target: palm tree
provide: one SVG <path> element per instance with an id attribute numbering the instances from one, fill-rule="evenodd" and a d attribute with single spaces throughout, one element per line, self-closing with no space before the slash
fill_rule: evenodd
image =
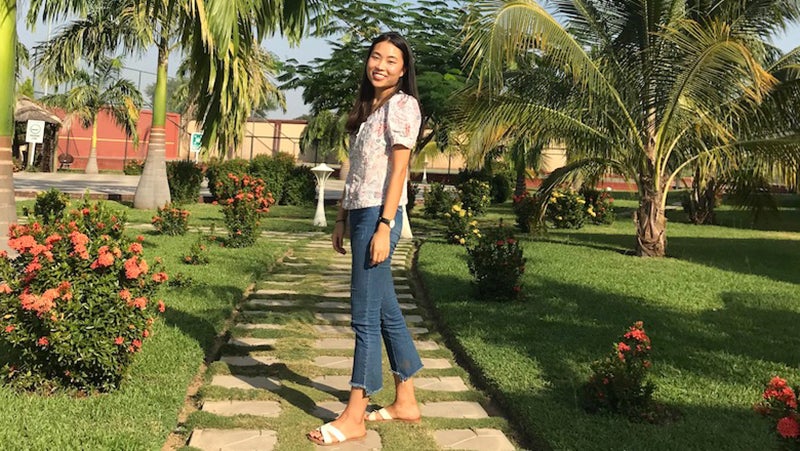
<path id="1" fill-rule="evenodd" d="M 12 145 L 14 129 L 14 122 L 13 115 L 15 100 L 13 93 L 15 92 L 18 43 L 16 28 L 17 14 L 17 0 L 0 0 L 0 40 L 3 44 L 0 48 L 0 228 L 1 234 L 5 236 L 9 226 L 17 221 L 12 168 Z M 85 2 L 81 0 L 30 0 L 29 16 L 35 20 L 43 10 L 47 16 L 59 11 L 67 14 L 78 13 L 85 7 Z M 7 248 L 7 243 L 1 239 L 0 248 Z"/>
<path id="2" fill-rule="evenodd" d="M 12 160 L 12 150 L 14 127 L 14 119 L 13 115 L 15 100 L 15 91 L 17 60 L 17 45 L 7 45 L 7 43 L 17 43 L 16 24 L 16 1 L 0 0 L 0 42 L 6 43 L 0 49 L 0 228 L 4 237 L 9 225 L 16 222 L 16 209 L 14 195 Z M 4 239 L 0 247 L 8 249 Z"/>
<path id="3" fill-rule="evenodd" d="M 180 46 L 188 62 L 189 90 L 197 103 L 192 109 L 204 130 L 204 148 L 227 149 L 238 144 L 242 138 L 246 121 L 253 107 L 273 102 L 283 107 L 283 99 L 269 77 L 274 65 L 269 54 L 260 49 L 255 41 L 279 31 L 296 43 L 302 36 L 312 16 L 321 20 L 322 15 L 315 16 L 320 5 L 316 0 L 252 1 L 210 2 L 206 0 L 112 0 L 94 3 L 82 19 L 74 21 L 41 49 L 43 63 L 67 72 L 73 69 L 77 54 L 93 58 L 99 53 L 111 51 L 120 46 L 128 53 L 135 53 L 155 44 L 158 49 L 157 76 L 152 102 L 153 114 L 147 157 L 134 199 L 134 208 L 153 209 L 170 201 L 165 162 L 165 138 L 168 62 L 171 51 Z"/>
<path id="4" fill-rule="evenodd" d="M 95 63 L 92 71 L 79 70 L 73 73 L 69 80 L 71 87 L 66 93 L 45 96 L 40 99 L 45 104 L 60 108 L 77 120 L 85 127 L 92 127 L 92 137 L 89 155 L 85 170 L 87 174 L 98 174 L 97 149 L 98 116 L 102 112 L 109 113 L 114 120 L 128 135 L 133 137 L 134 143 L 138 143 L 138 135 L 136 129 L 142 100 L 141 95 L 133 83 L 120 77 L 121 61 L 116 58 L 101 58 Z M 56 85 L 68 81 L 61 75 L 47 74 L 48 79 Z"/>
<path id="5" fill-rule="evenodd" d="M 623 0 L 612 2 L 597 0 L 562 0 L 551 2 L 553 14 L 534 0 L 485 1 L 476 2 L 466 32 L 470 67 L 479 81 L 475 93 L 476 105 L 473 118 L 478 124 L 506 123 L 522 130 L 535 126 L 543 135 L 565 140 L 570 152 L 570 163 L 550 175 L 541 188 L 546 192 L 578 172 L 616 171 L 637 182 L 640 205 L 635 214 L 637 255 L 662 257 L 666 251 L 666 219 L 664 213 L 669 189 L 684 170 L 700 158 L 712 158 L 724 165 L 732 161 L 759 158 L 790 162 L 800 154 L 800 128 L 791 106 L 798 92 L 798 48 L 781 57 L 768 39 L 800 16 L 800 3 L 776 0 L 756 2 L 733 0 L 714 2 L 695 0 Z M 565 98 L 558 88 L 546 96 L 527 95 L 524 85 L 508 90 L 506 80 L 524 71 L 536 71 L 538 67 L 553 67 L 574 85 Z"/>

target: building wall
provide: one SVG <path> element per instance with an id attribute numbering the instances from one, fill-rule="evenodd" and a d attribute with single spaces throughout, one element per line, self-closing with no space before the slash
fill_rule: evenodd
<path id="1" fill-rule="evenodd" d="M 101 113 L 98 120 L 97 161 L 99 170 L 122 170 L 125 164 L 132 159 L 142 161 L 146 158 L 149 141 L 149 133 L 152 122 L 152 111 L 142 109 L 137 127 L 139 138 L 138 146 L 134 145 L 133 140 L 116 124 L 108 113 Z M 71 126 L 64 125 L 60 129 L 57 142 L 57 154 L 69 154 L 74 158 L 74 162 L 70 165 L 70 169 L 85 169 L 91 145 L 92 128 L 85 128 L 77 121 L 73 121 Z M 166 128 L 166 160 L 172 160 L 178 158 L 178 139 L 180 135 L 180 115 L 176 113 L 168 113 Z M 63 122 L 65 117 L 63 112 L 56 112 Z"/>

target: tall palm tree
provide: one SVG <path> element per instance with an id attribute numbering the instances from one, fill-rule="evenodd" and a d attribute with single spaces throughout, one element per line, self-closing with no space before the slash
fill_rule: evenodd
<path id="1" fill-rule="evenodd" d="M 755 158 L 791 161 L 800 155 L 800 128 L 788 100 L 798 93 L 797 49 L 780 59 L 770 41 L 772 35 L 800 17 L 800 3 L 795 1 L 701 0 L 559 0 L 548 3 L 555 11 L 551 12 L 533 0 L 476 1 L 466 32 L 469 62 L 478 80 L 474 121 L 489 124 L 500 121 L 524 130 L 534 125 L 544 133 L 567 142 L 571 158 L 566 167 L 553 172 L 543 184 L 543 190 L 550 190 L 577 172 L 605 170 L 622 173 L 637 183 L 640 204 L 635 214 L 637 255 L 664 256 L 666 251 L 666 220 L 664 214 L 668 192 L 683 170 L 700 158 L 711 157 L 724 164 L 734 159 Z M 544 97 L 525 95 L 525 89 L 506 89 L 506 79 L 522 70 L 536 70 L 538 58 L 542 65 L 555 68 L 574 84 L 565 101 L 557 101 L 563 93 L 556 89 Z M 784 78 L 776 77 L 777 70 L 783 71 Z"/>
<path id="2" fill-rule="evenodd" d="M 68 80 L 62 75 L 47 74 L 47 78 L 55 84 L 59 84 L 69 81 L 72 87 L 65 93 L 59 93 L 42 97 L 40 101 L 48 105 L 60 108 L 81 122 L 84 127 L 92 127 L 92 137 L 89 155 L 85 170 L 87 174 L 98 174 L 97 153 L 98 119 L 101 112 L 109 113 L 117 124 L 138 144 L 138 135 L 136 130 L 142 98 L 136 86 L 128 80 L 120 78 L 121 60 L 114 58 L 100 58 L 94 65 L 91 72 L 84 70 L 79 70 L 73 73 Z"/>
<path id="3" fill-rule="evenodd" d="M 12 167 L 12 146 L 14 127 L 13 113 L 15 101 L 14 95 L 16 82 L 15 75 L 17 64 L 18 39 L 16 30 L 17 12 L 17 0 L 0 0 L 0 40 L 3 44 L 0 48 L 0 235 L 6 236 L 9 225 L 16 223 L 17 218 L 14 197 L 14 189 Z M 51 14 L 56 11 L 68 13 L 80 13 L 85 6 L 85 2 L 81 0 L 30 0 L 29 16 L 35 19 L 43 11 Z M 6 248 L 7 244 L 4 240 L 0 240 L 0 248 Z"/>
<path id="4" fill-rule="evenodd" d="M 14 127 L 14 108 L 16 87 L 17 45 L 7 45 L 7 43 L 17 43 L 16 24 L 16 0 L 0 0 L 0 42 L 6 43 L 0 47 L 0 229 L 0 233 L 5 236 L 9 225 L 16 222 L 16 209 L 14 197 L 12 150 Z M 3 239 L 0 248 L 7 249 L 6 243 Z"/>
<path id="5" fill-rule="evenodd" d="M 212 2 L 208 0 L 110 0 L 95 2 L 81 19 L 74 21 L 40 49 L 43 63 L 67 72 L 73 69 L 77 54 L 89 57 L 121 47 L 125 52 L 134 53 L 155 45 L 158 50 L 155 87 L 152 101 L 153 117 L 145 166 L 134 197 L 134 208 L 153 209 L 170 201 L 165 162 L 165 136 L 168 62 L 172 50 L 180 48 L 188 60 L 189 91 L 197 103 L 192 109 L 204 130 L 204 148 L 228 149 L 241 141 L 246 121 L 254 105 L 258 107 L 271 99 L 282 106 L 283 101 L 266 71 L 274 67 L 269 55 L 255 41 L 279 31 L 296 43 L 303 34 L 310 20 L 321 20 L 320 3 L 315 0 L 240 0 L 224 2 Z"/>

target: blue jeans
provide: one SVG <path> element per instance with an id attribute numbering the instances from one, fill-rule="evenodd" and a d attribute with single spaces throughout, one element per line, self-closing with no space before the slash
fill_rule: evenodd
<path id="1" fill-rule="evenodd" d="M 364 389 L 367 396 L 379 391 L 382 387 L 382 367 L 381 336 L 383 338 L 392 372 L 402 380 L 407 380 L 422 368 L 422 363 L 407 327 L 395 293 L 391 269 L 391 256 L 400 237 L 402 226 L 402 209 L 398 208 L 395 227 L 390 231 L 390 253 L 388 258 L 379 265 L 371 266 L 370 243 L 377 226 L 382 207 L 369 207 L 349 211 L 349 220 L 351 235 L 352 272 L 351 279 L 351 306 L 352 320 L 351 324 L 356 336 L 351 386 Z"/>

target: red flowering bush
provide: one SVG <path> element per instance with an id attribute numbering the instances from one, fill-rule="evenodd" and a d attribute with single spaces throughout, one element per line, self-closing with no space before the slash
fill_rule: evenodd
<path id="1" fill-rule="evenodd" d="M 203 265 L 209 263 L 208 250 L 208 244 L 209 239 L 201 234 L 195 242 L 190 247 L 189 251 L 184 255 L 183 259 L 184 263 L 192 265 Z"/>
<path id="2" fill-rule="evenodd" d="M 188 230 L 188 218 L 191 212 L 179 208 L 175 208 L 170 202 L 162 207 L 158 207 L 157 211 L 157 215 L 153 217 L 151 222 L 158 233 L 174 236 L 177 235 L 184 235 Z"/>
<path id="3" fill-rule="evenodd" d="M 521 291 L 521 277 L 524 272 L 526 260 L 523 256 L 523 251 L 510 230 L 501 226 L 486 231 L 476 240 L 476 244 L 467 246 L 467 260 L 470 273 L 474 278 L 476 288 L 479 296 L 484 299 L 497 300 L 509 300 L 516 299 Z"/>
<path id="4" fill-rule="evenodd" d="M 655 413 L 652 401 L 652 394 L 655 388 L 653 384 L 646 381 L 647 372 L 651 366 L 650 354 L 651 342 L 643 327 L 643 323 L 639 320 L 613 345 L 612 352 L 605 358 L 591 364 L 592 375 L 582 389 L 582 403 L 589 412 L 605 411 L 624 414 L 631 419 L 653 421 Z"/>
<path id="5" fill-rule="evenodd" d="M 125 214 L 111 210 L 105 203 L 101 202 L 91 203 L 88 198 L 88 192 L 76 207 L 70 209 L 69 213 L 60 221 L 75 228 L 86 235 L 92 240 L 106 235 L 115 240 L 122 239 L 125 227 L 126 218 Z"/>
<path id="6" fill-rule="evenodd" d="M 107 217 L 105 207 L 89 206 L 76 211 L 82 220 L 63 220 L 46 227 L 35 221 L 26 226 L 11 226 L 8 245 L 19 254 L 13 260 L 4 253 L 0 256 L 0 337 L 7 345 L 11 355 L 4 356 L 0 379 L 17 388 L 47 390 L 62 388 L 108 391 L 118 386 L 134 356 L 141 348 L 144 340 L 150 335 L 155 313 L 164 310 L 163 302 L 154 298 L 159 285 L 168 279 L 159 262 L 151 266 L 143 257 L 141 240 L 134 241 L 105 234 L 93 236 L 98 230 L 123 226 L 108 217 L 102 227 L 88 218 Z"/>
<path id="7" fill-rule="evenodd" d="M 258 237 L 260 230 L 260 218 L 269 211 L 269 207 L 275 202 L 271 193 L 267 192 L 265 182 L 261 179 L 245 175 L 240 176 L 230 173 L 225 182 L 217 182 L 217 193 L 224 217 L 226 227 L 228 231 L 228 238 L 225 244 L 229 247 L 245 247 L 253 245 Z"/>
<path id="8" fill-rule="evenodd" d="M 762 415 L 771 419 L 773 423 L 773 429 L 785 449 L 800 450 L 800 413 L 798 409 L 798 402 L 796 393 L 800 391 L 800 387 L 791 388 L 785 380 L 776 376 L 770 380 L 763 393 L 761 402 L 755 405 L 755 410 Z"/>

